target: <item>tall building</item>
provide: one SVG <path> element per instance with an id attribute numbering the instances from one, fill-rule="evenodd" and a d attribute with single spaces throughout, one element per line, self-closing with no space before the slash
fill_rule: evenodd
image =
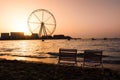
<path id="1" fill-rule="evenodd" d="M 6 40 L 10 38 L 9 33 L 1 33 L 1 39 Z"/>
<path id="2" fill-rule="evenodd" d="M 10 38 L 13 39 L 24 39 L 24 32 L 11 32 L 10 34 Z"/>

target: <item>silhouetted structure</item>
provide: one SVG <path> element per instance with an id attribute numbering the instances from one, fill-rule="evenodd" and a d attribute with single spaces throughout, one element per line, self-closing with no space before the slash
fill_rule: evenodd
<path id="1" fill-rule="evenodd" d="M 1 38 L 2 40 L 6 40 L 10 38 L 9 33 L 1 33 Z"/>
<path id="2" fill-rule="evenodd" d="M 97 40 L 95 38 L 91 38 L 91 40 Z"/>
<path id="3" fill-rule="evenodd" d="M 24 39 L 24 32 L 11 32 L 10 34 L 10 38 L 13 39 Z"/>
<path id="4" fill-rule="evenodd" d="M 21 40 L 26 39 L 24 40 L 29 39 L 29 40 L 34 39 L 42 39 L 40 40 L 47 39 L 69 39 L 67 40 L 73 39 L 69 36 L 60 35 L 48 36 L 50 35 L 46 36 L 43 36 L 39 38 L 38 34 L 36 33 L 35 33 L 31 35 L 24 35 L 24 32 L 12 32 L 8 33 L 1 33 L 1 38 L 0 39 L 3 40 Z"/>
<path id="5" fill-rule="evenodd" d="M 69 36 L 59 35 L 55 35 L 54 34 L 53 39 L 71 39 L 71 37 Z"/>
<path id="6" fill-rule="evenodd" d="M 64 35 L 54 35 L 54 37 L 53 35 L 54 39 L 63 39 L 64 37 Z"/>
<path id="7" fill-rule="evenodd" d="M 56 28 L 56 20 L 54 16 L 50 11 L 43 9 L 36 9 L 38 10 L 34 10 L 33 13 L 32 11 L 28 18 L 28 26 L 30 30 L 30 32 L 34 33 L 32 34 L 37 33 L 38 36 L 34 35 L 32 35 L 32 38 L 36 38 L 34 39 L 38 38 L 37 39 L 41 38 L 39 39 L 43 38 L 48 39 L 50 34 L 50 36 L 51 36 L 55 30 Z M 43 13 L 45 14 L 40 16 L 39 14 L 43 14 Z M 35 25 L 36 22 L 38 25 Z M 40 21 L 41 19 L 42 21 L 43 22 Z M 32 24 L 31 22 L 32 20 Z M 37 31 L 39 32 L 36 32 Z"/>
<path id="8" fill-rule="evenodd" d="M 53 39 L 53 37 L 51 36 L 42 36 L 41 39 Z"/>
<path id="9" fill-rule="evenodd" d="M 103 40 L 107 40 L 107 38 L 103 38 Z"/>
<path id="10" fill-rule="evenodd" d="M 31 35 L 31 39 L 39 39 L 39 37 L 37 33 L 35 33 Z"/>

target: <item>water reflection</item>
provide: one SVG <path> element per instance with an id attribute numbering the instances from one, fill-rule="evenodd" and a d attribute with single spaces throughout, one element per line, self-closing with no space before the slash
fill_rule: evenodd
<path id="1" fill-rule="evenodd" d="M 69 40 L 71 41 L 65 40 L 47 40 L 43 41 L 39 40 L 10 40 L 12 41 L 8 40 L 10 41 L 0 41 L 1 44 L 0 49 L 0 57 L 9 58 L 13 59 L 11 58 L 13 57 L 14 59 L 21 60 L 34 60 L 34 58 L 38 59 L 43 58 L 48 58 L 53 56 L 50 55 L 46 53 L 51 52 L 58 52 L 59 50 L 59 48 L 74 48 L 78 50 L 78 53 L 81 53 L 82 50 L 89 49 L 98 49 L 103 50 L 103 54 L 105 55 L 112 56 L 114 57 L 105 58 L 107 59 L 114 60 L 120 60 L 120 54 L 119 56 L 120 48 L 120 41 L 115 41 L 105 40 L 107 41 L 103 40 L 94 40 L 96 41 L 88 40 Z M 20 58 L 23 57 L 25 58 Z M 5 57 L 6 56 L 8 57 Z"/>
<path id="2" fill-rule="evenodd" d="M 26 57 L 16 57 L 16 60 L 26 60 Z"/>
<path id="3" fill-rule="evenodd" d="M 23 41 L 19 43 L 20 51 L 23 52 L 27 52 L 27 49 L 29 45 L 29 43 L 25 41 Z"/>

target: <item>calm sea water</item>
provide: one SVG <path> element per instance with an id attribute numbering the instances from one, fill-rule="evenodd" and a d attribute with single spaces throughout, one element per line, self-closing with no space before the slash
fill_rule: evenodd
<path id="1" fill-rule="evenodd" d="M 47 40 L 43 41 L 39 40 L 12 40 L 0 41 L 0 58 L 4 58 L 9 59 L 11 58 L 16 59 L 20 59 L 27 60 L 27 58 L 31 58 L 31 60 L 34 58 L 52 58 L 53 56 L 46 53 L 51 52 L 58 52 L 59 48 L 74 48 L 78 50 L 78 53 L 82 53 L 85 50 L 94 50 L 98 49 L 99 50 L 103 50 L 103 55 L 104 55 L 108 56 L 103 58 L 104 62 L 105 62 L 106 59 L 106 63 L 108 61 L 112 63 L 119 64 L 120 64 L 120 40 L 115 40 L 115 39 L 113 40 Z"/>

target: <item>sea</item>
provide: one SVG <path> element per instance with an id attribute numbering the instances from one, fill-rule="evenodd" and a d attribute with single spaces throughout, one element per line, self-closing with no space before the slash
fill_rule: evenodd
<path id="1" fill-rule="evenodd" d="M 60 39 L 56 40 L 43 40 L 45 41 L 39 40 L 0 40 L 0 57 L 1 59 L 16 60 L 33 61 L 40 61 L 42 59 L 43 62 L 44 60 L 49 58 L 49 60 L 46 61 L 49 62 L 50 62 L 50 59 L 55 58 L 58 58 L 54 55 L 48 54 L 49 53 L 58 53 L 60 48 L 75 49 L 77 49 L 77 52 L 80 53 L 84 53 L 85 50 L 102 50 L 103 52 L 103 63 L 116 64 L 120 65 L 120 39 L 99 39 L 95 40 L 89 39 L 73 39 L 69 40 L 63 39 L 59 40 Z"/>

